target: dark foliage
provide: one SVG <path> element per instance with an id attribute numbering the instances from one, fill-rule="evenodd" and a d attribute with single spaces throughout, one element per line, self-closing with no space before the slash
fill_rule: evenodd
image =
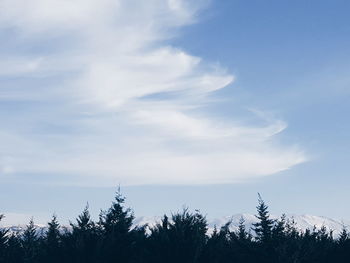
<path id="1" fill-rule="evenodd" d="M 42 263 L 46 262 L 91 263 L 156 263 L 160 262 L 175 263 L 199 263 L 264 262 L 303 263 L 350 262 L 350 240 L 348 231 L 345 227 L 338 238 L 334 239 L 332 233 L 325 228 L 300 231 L 293 221 L 287 219 L 284 215 L 276 221 L 270 218 L 268 207 L 259 194 L 258 200 L 257 215 L 258 221 L 251 230 L 246 228 L 244 219 L 241 218 L 237 231 L 231 231 L 230 221 L 219 229 L 215 228 L 209 235 L 207 220 L 199 211 L 191 212 L 186 208 L 170 217 L 165 215 L 159 223 L 154 226 L 133 226 L 134 216 L 132 210 L 124 207 L 125 199 L 118 190 L 114 201 L 109 209 L 101 212 L 97 223 L 92 220 L 87 205 L 68 230 L 61 227 L 55 215 L 48 224 L 47 231 L 39 234 L 32 219 L 22 234 L 11 234 L 5 229 L 0 229 L 0 263 Z M 0 214 L 0 221 L 4 217 Z"/>

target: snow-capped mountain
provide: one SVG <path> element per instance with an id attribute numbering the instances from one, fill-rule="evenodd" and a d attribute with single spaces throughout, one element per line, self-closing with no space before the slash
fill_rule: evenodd
<path id="1" fill-rule="evenodd" d="M 296 227 L 303 231 L 307 229 L 312 230 L 315 226 L 317 230 L 323 226 L 327 228 L 327 230 L 333 230 L 335 238 L 342 230 L 343 226 L 350 226 L 350 221 L 340 221 L 325 217 L 321 216 L 305 215 L 301 215 L 287 214 L 285 219 L 294 220 Z M 249 230 L 251 229 L 254 223 L 258 222 L 258 219 L 254 215 L 248 214 L 236 214 L 232 216 L 227 216 L 219 218 L 213 219 L 208 218 L 208 223 L 209 227 L 208 232 L 211 233 L 216 225 L 218 229 L 230 221 L 231 223 L 230 228 L 235 232 L 238 228 L 239 222 L 242 217 L 245 222 L 246 229 Z M 162 217 L 158 216 L 153 217 L 137 217 L 134 222 L 134 226 L 141 226 L 146 224 L 150 227 L 154 226 L 161 221 Z M 21 225 L 19 226 L 9 226 L 5 227 L 8 228 L 10 233 L 20 233 L 24 231 L 26 226 Z M 48 226 L 37 225 L 37 232 L 39 235 L 46 232 Z M 271 219 L 278 219 L 278 216 L 271 215 Z M 68 230 L 69 232 L 70 226 L 64 227 L 63 231 Z"/>
<path id="2" fill-rule="evenodd" d="M 325 217 L 321 216 L 305 215 L 301 215 L 287 214 L 285 219 L 293 220 L 295 223 L 297 228 L 304 232 L 307 228 L 311 230 L 315 227 L 319 229 L 323 226 L 327 228 L 327 230 L 332 230 L 334 235 L 337 236 L 342 230 L 343 226 L 350 226 L 350 221 L 340 221 Z M 247 230 L 251 229 L 254 223 L 258 222 L 258 219 L 254 215 L 248 214 L 236 214 L 232 216 L 227 216 L 219 218 L 213 219 L 208 218 L 208 222 L 209 228 L 208 233 L 212 232 L 215 226 L 219 229 L 223 225 L 230 221 L 231 225 L 230 226 L 231 230 L 236 231 L 239 225 L 239 221 L 243 218 Z M 139 217 L 135 219 L 135 225 L 142 225 L 147 224 L 151 227 L 155 225 L 156 223 L 161 221 L 161 217 Z M 281 218 L 278 216 L 271 215 L 271 219 L 276 219 Z"/>

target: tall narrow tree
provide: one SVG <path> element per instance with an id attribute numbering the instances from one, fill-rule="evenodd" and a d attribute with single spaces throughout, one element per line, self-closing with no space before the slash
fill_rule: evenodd
<path id="1" fill-rule="evenodd" d="M 61 262 L 62 260 L 61 246 L 60 241 L 61 243 L 60 225 L 57 219 L 57 217 L 54 213 L 51 220 L 48 224 L 48 230 L 47 230 L 44 242 L 45 244 L 45 258 L 50 262 Z"/>
<path id="2" fill-rule="evenodd" d="M 247 232 L 245 224 L 245 219 L 241 215 L 239 222 L 237 233 L 238 240 L 240 241 L 244 241 L 251 240 L 251 234 L 248 232 Z"/>
<path id="3" fill-rule="evenodd" d="M 22 236 L 22 244 L 24 255 L 24 262 L 38 262 L 39 254 L 39 238 L 37 234 L 37 230 L 33 220 L 33 218 L 32 217 L 24 232 Z"/>
<path id="4" fill-rule="evenodd" d="M 260 242 L 265 244 L 270 242 L 271 241 L 272 229 L 274 224 L 274 220 L 271 219 L 269 214 L 268 207 L 265 203 L 260 194 L 258 194 L 258 200 L 257 213 L 256 217 L 259 221 L 258 222 L 253 224 L 253 230 L 255 231 L 257 240 Z"/>

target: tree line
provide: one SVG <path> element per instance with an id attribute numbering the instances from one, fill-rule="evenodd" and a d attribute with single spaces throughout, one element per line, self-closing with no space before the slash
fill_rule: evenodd
<path id="1" fill-rule="evenodd" d="M 208 224 L 206 218 L 197 210 L 193 212 L 185 209 L 170 216 L 164 215 L 161 220 L 154 226 L 134 226 L 134 216 L 133 211 L 125 206 L 125 197 L 118 191 L 110 208 L 101 212 L 97 221 L 92 220 L 87 206 L 71 225 L 69 229 L 63 230 L 54 214 L 44 234 L 39 234 L 32 219 L 22 233 L 10 233 L 8 229 L 0 229 L 0 263 L 40 263 L 44 262 L 93 263 L 198 263 L 259 262 L 265 263 L 278 262 L 288 263 L 317 262 L 350 262 L 350 241 L 348 232 L 344 227 L 339 237 L 334 238 L 333 233 L 324 227 L 320 229 L 313 228 L 302 231 L 298 229 L 295 223 L 284 216 L 276 220 L 271 219 L 267 205 L 259 194 L 256 216 L 258 220 L 250 229 L 246 229 L 245 223 L 242 217 L 237 231 L 231 230 L 229 222 L 219 228 L 215 227 L 212 233 L 208 234 Z M 0 221 L 4 217 L 0 214 Z"/>

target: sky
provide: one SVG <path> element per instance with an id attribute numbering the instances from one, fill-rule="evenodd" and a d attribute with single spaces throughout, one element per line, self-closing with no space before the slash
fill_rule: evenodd
<path id="1" fill-rule="evenodd" d="M 45 223 L 54 212 L 64 225 L 75 218 L 88 202 L 92 213 L 96 217 L 101 209 L 108 209 L 118 185 L 137 216 L 149 216 L 175 212 L 184 206 L 201 211 L 211 218 L 240 213 L 254 213 L 258 191 L 262 194 L 274 214 L 288 213 L 321 215 L 341 219 L 350 219 L 350 210 L 343 206 L 349 198 L 350 125 L 349 120 L 350 100 L 350 2 L 343 0 L 278 1 L 238 0 L 211 1 L 207 0 L 127 0 L 32 0 L 0 0 L 0 213 L 6 214 L 4 224 L 25 224 L 32 215 L 37 223 Z"/>

